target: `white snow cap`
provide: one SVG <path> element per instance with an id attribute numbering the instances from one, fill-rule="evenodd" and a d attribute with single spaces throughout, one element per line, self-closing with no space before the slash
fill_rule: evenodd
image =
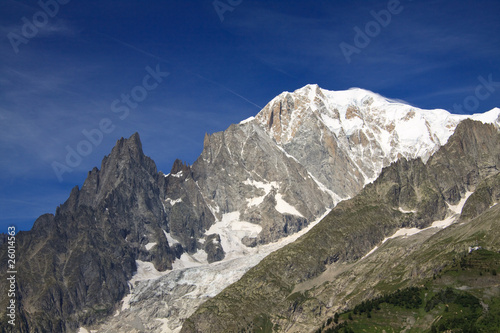
<path id="1" fill-rule="evenodd" d="M 323 89 L 314 84 L 309 84 L 293 92 L 285 92 L 274 98 L 255 118 L 266 128 L 266 121 L 272 110 L 283 105 L 283 101 L 292 99 L 294 103 L 293 110 L 280 117 L 287 117 L 278 129 L 271 128 L 267 131 L 277 139 L 279 144 L 285 144 L 292 140 L 306 114 L 315 114 L 337 138 L 348 138 L 353 135 L 358 135 L 362 132 L 381 147 L 383 155 L 394 161 L 399 155 L 408 158 L 422 157 L 424 161 L 441 146 L 445 144 L 454 131 L 459 122 L 468 118 L 486 123 L 491 123 L 499 127 L 500 123 L 499 119 L 500 109 L 496 108 L 482 114 L 464 115 L 453 114 L 443 109 L 424 110 L 400 100 L 390 99 L 364 89 L 356 88 L 340 91 L 331 91 Z"/>

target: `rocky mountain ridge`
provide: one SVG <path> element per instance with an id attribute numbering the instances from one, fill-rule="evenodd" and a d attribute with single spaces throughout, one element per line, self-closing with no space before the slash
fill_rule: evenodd
<path id="1" fill-rule="evenodd" d="M 472 222 L 477 218 L 494 208 L 499 199 L 497 185 L 500 169 L 500 134 L 494 126 L 466 120 L 461 122 L 448 142 L 424 163 L 421 159 L 408 160 L 401 159 L 385 168 L 375 182 L 369 184 L 353 199 L 341 202 L 313 229 L 293 243 L 269 255 L 240 279 L 213 298 L 206 301 L 185 323 L 181 332 L 193 332 L 252 331 L 263 323 L 277 332 L 304 332 L 316 330 L 315 324 L 361 300 L 376 296 L 377 289 L 392 284 L 396 286 L 418 283 L 419 279 L 429 278 L 447 263 L 444 259 L 462 254 L 473 243 L 472 239 L 480 240 L 480 245 L 498 251 L 500 245 L 493 235 L 479 237 L 476 233 L 485 228 L 497 228 L 498 220 L 489 218 L 485 221 Z M 476 224 L 485 222 L 486 226 L 479 228 Z"/>
<path id="2" fill-rule="evenodd" d="M 109 156 L 105 157 L 100 169 L 94 168 L 81 188 L 75 187 L 67 201 L 58 208 L 55 215 L 49 214 L 39 217 L 31 231 L 19 233 L 20 270 L 19 275 L 19 327 L 21 331 L 73 331 L 82 325 L 89 327 L 102 318 L 112 314 L 138 331 L 145 325 L 129 310 L 142 305 L 141 300 L 155 288 L 155 295 L 161 298 L 163 291 L 150 280 L 168 276 L 170 269 L 175 276 L 169 290 L 181 298 L 199 287 L 203 289 L 203 268 L 210 272 L 217 261 L 231 273 L 236 263 L 242 275 L 269 253 L 292 241 L 293 235 L 305 230 L 343 199 L 354 196 L 387 165 L 402 156 L 417 156 L 427 159 L 451 134 L 458 123 L 467 116 L 451 115 L 444 110 L 424 111 L 359 89 L 342 92 L 330 92 L 310 85 L 291 93 L 284 93 L 273 100 L 253 119 L 231 126 L 225 131 L 205 136 L 203 154 L 190 166 L 176 160 L 169 174 L 158 173 L 154 162 L 144 155 L 138 134 L 119 140 Z M 162 329 L 166 317 L 168 329 L 178 330 L 183 320 L 195 310 L 187 300 L 177 313 L 166 313 L 157 306 L 143 309 L 154 319 L 158 319 L 155 329 Z M 212 297 L 235 279 L 236 275 L 225 276 L 215 272 L 218 283 L 206 296 Z M 499 108 L 485 114 L 471 117 L 498 125 Z M 182 283 L 182 275 L 196 270 L 199 274 L 189 283 Z M 414 124 L 426 129 L 424 135 L 409 130 Z M 0 282 L 0 292 L 5 291 L 5 284 Z M 10 328 L 0 321 L 5 332 Z"/>

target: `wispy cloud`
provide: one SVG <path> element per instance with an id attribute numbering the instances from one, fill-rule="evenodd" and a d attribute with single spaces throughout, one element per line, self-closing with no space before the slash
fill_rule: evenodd
<path id="1" fill-rule="evenodd" d="M 72 24 L 65 20 L 58 19 L 53 23 L 48 24 L 40 29 L 39 33 L 39 37 L 43 38 L 46 37 L 62 36 L 71 37 L 76 37 L 81 31 L 73 26 Z"/>
<path id="2" fill-rule="evenodd" d="M 465 86 L 448 89 L 437 90 L 427 94 L 418 96 L 419 99 L 424 99 L 442 96 L 454 96 L 458 95 L 469 94 L 474 91 L 474 90 L 476 86 L 470 85 L 469 86 Z"/>
<path id="3" fill-rule="evenodd" d="M 37 27 L 37 34 L 32 38 L 50 38 L 59 36 L 72 37 L 76 37 L 81 31 L 65 20 L 56 18 L 41 27 Z M 22 29 L 24 23 L 21 20 L 21 16 L 18 23 L 7 25 L 0 25 L 0 36 L 7 41 L 9 34 L 13 33 L 19 36 L 23 36 L 21 29 Z"/>
<path id="4" fill-rule="evenodd" d="M 296 79 L 297 79 L 297 77 L 282 69 L 280 65 L 278 65 L 278 62 L 268 59 L 267 59 L 262 55 L 256 55 L 257 58 L 265 65 L 273 70 L 285 75 L 291 78 Z"/>

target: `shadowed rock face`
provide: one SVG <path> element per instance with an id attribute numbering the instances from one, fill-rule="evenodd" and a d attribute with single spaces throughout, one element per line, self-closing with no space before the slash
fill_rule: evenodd
<path id="1" fill-rule="evenodd" d="M 47 214 L 37 219 L 31 231 L 19 233 L 17 238 L 18 268 L 18 303 L 22 302 L 22 307 L 18 309 L 19 321 L 16 329 L 22 332 L 75 330 L 81 323 L 90 323 L 112 312 L 116 303 L 129 291 L 128 283 L 136 269 L 135 260 L 152 261 L 158 270 L 170 269 L 175 258 L 181 255 L 182 249 L 170 247 L 161 229 L 169 231 L 166 216 L 160 197 L 159 177 L 154 162 L 143 154 L 138 133 L 127 139 L 119 140 L 109 156 L 104 157 L 100 170 L 93 168 L 82 188 L 74 187 L 68 200 L 57 209 L 55 215 Z M 144 245 L 153 242 L 157 244 L 149 252 Z M 1 283 L 0 290 L 6 294 L 6 285 Z M 6 251 L 2 251 L 2 260 L 6 260 Z"/>
<path id="2" fill-rule="evenodd" d="M 224 259 L 225 255 L 225 253 L 221 245 L 221 240 L 219 235 L 217 234 L 212 234 L 207 237 L 206 242 L 204 249 L 208 256 L 207 259 L 209 263 L 215 262 Z"/>

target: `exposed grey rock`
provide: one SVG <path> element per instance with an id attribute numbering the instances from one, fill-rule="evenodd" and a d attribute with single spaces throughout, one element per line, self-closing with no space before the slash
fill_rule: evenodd
<path id="1" fill-rule="evenodd" d="M 193 253 L 198 249 L 197 240 L 203 237 L 206 230 L 215 222 L 215 218 L 207 204 L 205 199 L 198 186 L 194 180 L 191 166 L 183 165 L 180 161 L 176 161 L 173 166 L 170 174 L 160 178 L 160 197 L 162 201 L 166 217 L 166 222 L 173 237 L 179 241 L 187 252 Z"/>
<path id="2" fill-rule="evenodd" d="M 266 243 L 280 238 L 300 229 L 332 207 L 334 203 L 331 197 L 321 189 L 317 183 L 310 177 L 307 170 L 292 157 L 279 148 L 259 125 L 252 123 L 231 125 L 226 131 L 205 136 L 204 150 L 192 167 L 194 179 L 215 216 L 220 219 L 224 213 L 239 211 L 241 220 L 261 225 L 263 229 L 259 237 L 259 242 Z M 295 227 L 289 229 L 278 227 L 282 232 L 275 232 L 275 222 L 284 220 L 284 215 L 294 215 L 284 214 L 276 209 L 277 204 L 275 196 L 279 194 L 289 204 L 296 209 L 299 214 L 285 218 Z"/>
<path id="3" fill-rule="evenodd" d="M 216 234 L 210 234 L 206 239 L 204 249 L 208 256 L 207 259 L 209 264 L 210 263 L 211 263 L 222 260 L 224 259 L 225 253 L 222 247 L 220 235 Z"/>
<path id="4" fill-rule="evenodd" d="M 242 238 L 242 242 L 245 246 L 250 247 L 252 248 L 257 246 L 257 238 L 255 237 L 250 237 L 246 236 Z"/>

